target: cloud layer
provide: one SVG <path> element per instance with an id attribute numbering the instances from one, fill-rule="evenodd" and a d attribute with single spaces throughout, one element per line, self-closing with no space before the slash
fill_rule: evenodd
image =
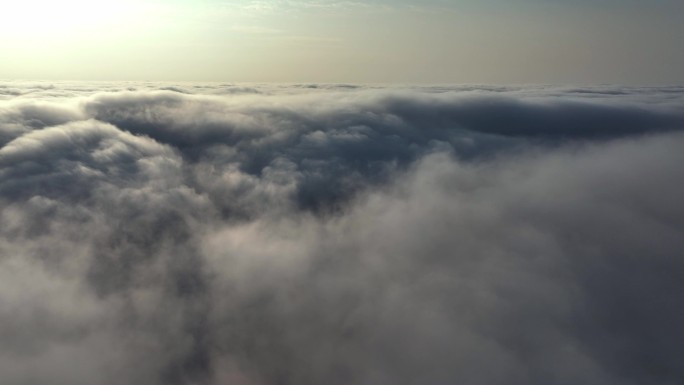
<path id="1" fill-rule="evenodd" d="M 680 88 L 533 88 L 459 87 L 387 88 L 320 85 L 56 84 L 0 83 L 0 287 L 0 379 L 3 384 L 455 384 L 676 384 L 682 381 L 684 283 L 684 166 L 684 91 Z"/>

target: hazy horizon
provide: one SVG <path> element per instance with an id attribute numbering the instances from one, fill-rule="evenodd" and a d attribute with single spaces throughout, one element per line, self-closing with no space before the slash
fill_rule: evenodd
<path id="1" fill-rule="evenodd" d="M 5 38 L 0 40 L 0 78 L 107 80 L 365 83 L 425 83 L 542 84 L 605 83 L 635 85 L 681 83 L 684 55 L 679 42 L 684 33 L 684 3 L 672 0 L 646 2 L 605 0 L 600 2 L 519 0 L 457 1 L 378 1 L 362 2 L 325 0 L 305 1 L 140 0 L 136 1 L 28 0 L 5 5 L 5 20 L 0 31 Z"/>

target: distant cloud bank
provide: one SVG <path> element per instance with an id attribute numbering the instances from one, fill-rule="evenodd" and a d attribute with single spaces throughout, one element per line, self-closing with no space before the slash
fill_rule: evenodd
<path id="1" fill-rule="evenodd" d="M 40 83 L 0 82 L 0 384 L 114 385 L 489 384 L 493 385 L 676 384 L 684 381 L 684 311 L 684 87 L 371 87 L 351 85 L 168 84 L 152 83 Z"/>

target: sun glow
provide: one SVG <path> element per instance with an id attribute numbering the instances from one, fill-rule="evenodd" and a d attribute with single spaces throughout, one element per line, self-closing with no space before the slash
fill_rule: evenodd
<path id="1" fill-rule="evenodd" d="M 65 38 L 86 33 L 97 33 L 102 32 L 115 25 L 124 24 L 132 20 L 131 16 L 136 12 L 132 12 L 134 3 L 130 0 L 108 1 L 78 0 L 23 0 L 4 3 L 2 9 L 3 16 L 0 25 L 0 33 L 13 39 L 44 39 L 49 40 Z"/>

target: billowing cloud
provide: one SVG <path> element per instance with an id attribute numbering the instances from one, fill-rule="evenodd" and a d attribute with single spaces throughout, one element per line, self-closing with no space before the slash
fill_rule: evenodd
<path id="1" fill-rule="evenodd" d="M 684 378 L 680 362 L 684 340 L 683 325 L 684 239 L 684 113 L 680 88 L 513 88 L 467 87 L 383 88 L 321 85 L 259 86 L 200 84 L 57 84 L 52 87 L 19 83 L 0 86 L 5 99 L 0 106 L 0 381 L 4 384 L 433 384 L 676 384 Z"/>

